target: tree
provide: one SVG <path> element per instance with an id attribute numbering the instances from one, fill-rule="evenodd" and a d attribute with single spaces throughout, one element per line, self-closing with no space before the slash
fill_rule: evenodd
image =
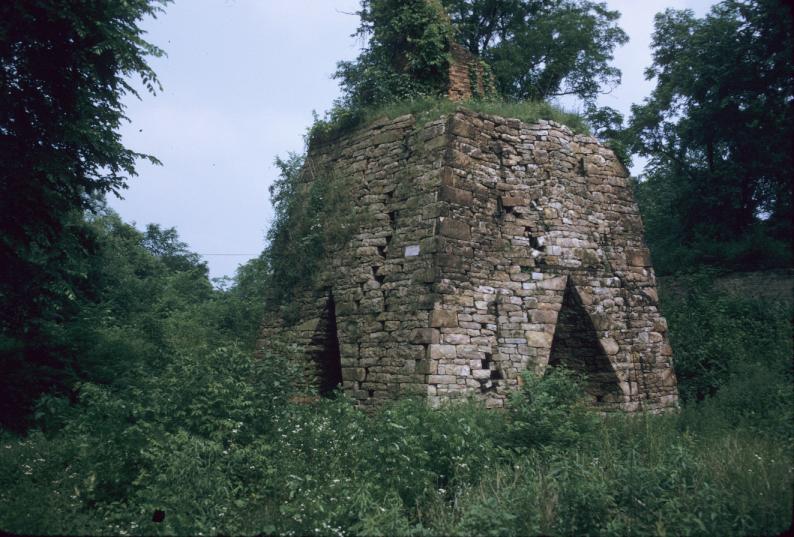
<path id="1" fill-rule="evenodd" d="M 628 41 L 627 34 L 617 26 L 618 12 L 608 10 L 605 4 L 588 0 L 443 0 L 459 34 L 458 38 L 471 52 L 480 56 L 492 67 L 499 92 L 506 98 L 529 100 L 542 100 L 565 95 L 574 95 L 591 104 L 603 86 L 613 87 L 620 83 L 621 72 L 610 64 L 615 47 Z"/>
<path id="2" fill-rule="evenodd" d="M 633 106 L 629 130 L 635 152 L 650 157 L 647 178 L 639 187 L 639 196 L 644 205 L 649 235 L 659 246 L 660 257 L 668 246 L 677 249 L 680 262 L 726 263 L 743 268 L 785 263 L 790 257 L 785 244 L 792 230 L 791 177 L 794 130 L 794 80 L 792 18 L 789 8 L 774 0 L 726 0 L 714 6 L 706 18 L 696 19 L 691 11 L 668 10 L 656 16 L 653 40 L 653 65 L 645 72 L 648 79 L 656 79 L 656 89 L 642 104 Z M 690 255 L 679 255 L 688 249 Z"/>
<path id="3" fill-rule="evenodd" d="M 40 369 L 54 370 L 53 380 L 65 366 L 58 354 L 49 350 L 59 323 L 75 314 L 78 296 L 90 296 L 92 283 L 87 278 L 87 265 L 97 246 L 94 231 L 83 222 L 83 211 L 90 209 L 108 192 L 118 193 L 135 173 L 135 161 L 140 158 L 155 160 L 123 146 L 118 129 L 124 118 L 123 95 L 137 94 L 130 80 L 137 75 L 150 93 L 160 86 L 146 58 L 160 56 L 163 52 L 145 41 L 138 21 L 161 12 L 168 0 L 98 0 L 79 2 L 64 0 L 11 0 L 0 3 L 0 160 L 3 164 L 0 174 L 0 356 L 6 374 L 8 361 L 27 368 L 29 374 L 14 378 L 36 379 L 37 385 L 49 385 L 50 376 Z"/>
<path id="4" fill-rule="evenodd" d="M 118 129 L 125 117 L 121 98 L 128 93 L 137 95 L 128 78 L 138 74 L 149 91 L 154 92 L 158 80 L 146 61 L 147 56 L 160 56 L 162 52 L 142 39 L 143 32 L 136 24 L 145 16 L 158 14 L 166 0 L 149 0 L 73 2 L 62 0 L 32 2 L 17 0 L 0 4 L 0 158 L 4 164 L 0 177 L 0 297 L 4 305 L 0 326 L 15 331 L 24 330 L 43 312 L 32 306 L 33 298 L 45 295 L 49 301 L 59 301 L 72 285 L 75 275 L 69 273 L 63 257 L 79 257 L 87 246 L 84 240 L 72 245 L 74 213 L 91 207 L 94 200 L 109 192 L 118 193 L 135 172 L 135 159 L 148 157 L 123 147 Z M 12 302 L 17 314 L 6 314 Z"/>
<path id="5" fill-rule="evenodd" d="M 369 42 L 355 62 L 339 62 L 335 78 L 340 79 L 344 95 L 344 104 L 354 107 L 382 104 L 421 95 L 437 95 L 445 90 L 448 71 L 448 52 L 453 33 L 453 29 L 441 3 L 437 0 L 362 0 L 361 9 L 358 13 L 361 23 L 355 35 Z"/>
<path id="6" fill-rule="evenodd" d="M 576 95 L 591 104 L 603 85 L 612 86 L 620 82 L 620 70 L 608 65 L 615 47 L 626 42 L 628 37 L 615 23 L 619 12 L 607 10 L 605 4 L 584 0 L 442 0 L 413 0 L 406 2 L 391 0 L 362 0 L 360 27 L 355 35 L 369 41 L 356 62 L 339 62 L 336 75 L 341 81 L 346 104 L 355 106 L 380 104 L 419 95 L 442 94 L 446 88 L 450 42 L 458 41 L 491 65 L 499 92 L 508 99 L 542 100 L 565 95 Z"/>

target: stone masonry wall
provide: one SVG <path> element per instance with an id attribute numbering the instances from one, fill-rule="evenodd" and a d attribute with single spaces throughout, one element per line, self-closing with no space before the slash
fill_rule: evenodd
<path id="1" fill-rule="evenodd" d="M 404 116 L 390 121 L 379 121 L 332 144 L 311 148 L 302 176 L 308 185 L 323 173 L 343 177 L 351 185 L 349 210 L 356 210 L 360 228 L 349 242 L 328 259 L 323 272 L 316 275 L 313 289 L 306 291 L 294 306 L 299 312 L 300 321 L 289 327 L 276 313 L 268 315 L 263 326 L 260 346 L 266 348 L 275 337 L 281 336 L 304 352 L 305 379 L 315 386 L 323 384 L 318 377 L 326 366 L 318 363 L 326 333 L 329 298 L 333 296 L 344 390 L 364 405 L 404 395 L 425 395 L 428 345 L 434 341 L 429 327 L 436 275 L 431 247 L 437 218 L 444 204 L 436 199 L 445 141 L 443 119 L 416 128 L 413 116 Z"/>
<path id="2" fill-rule="evenodd" d="M 449 78 L 447 96 L 452 102 L 460 102 L 469 100 L 475 97 L 482 97 L 488 95 L 495 95 L 496 91 L 494 81 L 486 73 L 485 64 L 479 58 L 457 43 L 452 43 L 450 47 L 450 55 Z M 473 95 L 473 87 L 479 95 Z"/>
<path id="3" fill-rule="evenodd" d="M 528 123 L 462 110 L 419 127 L 411 116 L 378 122 L 330 145 L 311 149 L 305 170 L 329 170 L 352 181 L 351 204 L 360 210 L 360 228 L 350 241 L 331 255 L 313 287 L 298 300 L 299 322 L 288 327 L 278 315 L 270 315 L 262 327 L 262 348 L 279 334 L 302 349 L 307 382 L 321 385 L 323 346 L 327 346 L 328 304 L 334 304 L 343 390 L 364 405 L 407 394 L 425 396 L 433 404 L 474 393 L 492 407 L 503 406 L 506 395 L 520 383 L 520 371 L 564 365 L 588 375 L 586 392 L 601 410 L 660 411 L 678 404 L 666 323 L 658 311 L 655 278 L 642 237 L 642 224 L 625 170 L 612 153 L 590 137 L 578 135 L 553 122 Z"/>

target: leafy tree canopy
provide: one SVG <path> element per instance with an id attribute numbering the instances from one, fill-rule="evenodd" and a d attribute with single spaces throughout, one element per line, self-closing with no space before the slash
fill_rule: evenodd
<path id="1" fill-rule="evenodd" d="M 158 87 L 156 76 L 146 62 L 148 57 L 159 57 L 163 52 L 145 41 L 137 22 L 160 12 L 167 0 L 100 0 L 82 3 L 65 0 L 22 1 L 13 0 L 0 3 L 0 161 L 4 162 L 0 177 L 0 299 L 4 305 L 0 320 L 0 330 L 18 335 L 32 331 L 40 320 L 58 315 L 57 311 L 75 293 L 84 274 L 78 263 L 91 250 L 90 237 L 80 226 L 83 211 L 108 192 L 118 193 L 135 172 L 135 160 L 144 156 L 123 146 L 118 129 L 124 118 L 123 95 L 137 92 L 130 84 L 131 77 L 139 77 L 150 93 Z"/>
<path id="2" fill-rule="evenodd" d="M 610 64 L 615 47 L 626 43 L 629 37 L 617 26 L 618 12 L 608 10 L 605 3 L 586 0 L 443 0 L 458 32 L 458 39 L 472 52 L 479 55 L 491 65 L 499 92 L 507 98 L 539 100 L 566 95 L 575 95 L 591 104 L 603 86 L 613 87 L 620 83 L 621 72 Z"/>
<path id="3" fill-rule="evenodd" d="M 682 263 L 696 262 L 721 263 L 746 268 L 770 263 L 783 264 L 790 258 L 784 241 L 790 236 L 792 215 L 790 174 L 792 167 L 791 141 L 794 136 L 794 80 L 792 20 L 789 8 L 774 0 L 726 0 L 714 6 L 707 16 L 698 20 L 690 10 L 668 10 L 657 15 L 652 43 L 653 63 L 645 75 L 657 83 L 651 96 L 633 107 L 629 132 L 635 152 L 650 158 L 647 181 L 640 185 L 639 198 L 644 204 L 649 240 L 658 244 L 657 251 L 674 251 Z M 692 258 L 682 254 L 682 249 L 697 252 Z"/>
<path id="4" fill-rule="evenodd" d="M 118 128 L 125 119 L 122 98 L 128 94 L 137 95 L 132 79 L 139 78 L 149 93 L 159 87 L 156 76 L 146 61 L 163 53 L 145 40 L 138 23 L 145 17 L 159 14 L 168 0 L 97 0 L 76 2 L 67 0 L 0 1 L 0 163 L 0 315 L 0 377 L 3 381 L 0 405 L 4 416 L 21 420 L 38 392 L 63 389 L 89 365 L 75 362 L 80 339 L 67 329 L 68 323 L 89 312 L 88 305 L 102 299 L 103 285 L 94 278 L 97 260 L 102 256 L 102 229 L 85 221 L 84 211 L 98 208 L 107 192 L 118 193 L 134 173 L 137 158 L 155 159 L 124 147 Z"/>
<path id="5" fill-rule="evenodd" d="M 603 85 L 610 86 L 619 83 L 620 71 L 609 65 L 615 47 L 626 42 L 628 37 L 616 24 L 619 14 L 606 8 L 605 4 L 584 0 L 457 0 L 430 1 L 362 0 L 360 12 L 361 24 L 355 36 L 368 39 L 366 47 L 355 62 L 340 62 L 336 75 L 341 80 L 345 104 L 357 106 L 381 104 L 410 97 L 438 94 L 445 90 L 450 42 L 457 41 L 491 64 L 498 89 L 505 98 L 541 100 L 564 95 L 576 95 L 591 104 Z"/>
<path id="6" fill-rule="evenodd" d="M 335 77 L 341 81 L 345 104 L 356 107 L 398 101 L 410 97 L 436 95 L 443 92 L 446 86 L 448 63 L 447 55 L 454 32 L 442 5 L 438 0 L 362 0 L 361 9 L 358 13 L 361 23 L 355 35 L 367 41 L 367 45 L 355 62 L 339 62 Z"/>

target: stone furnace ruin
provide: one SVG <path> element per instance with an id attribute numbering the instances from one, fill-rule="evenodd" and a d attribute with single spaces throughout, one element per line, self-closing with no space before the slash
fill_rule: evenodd
<path id="1" fill-rule="evenodd" d="M 502 406 L 508 393 L 520 383 L 522 371 L 529 369 L 541 374 L 549 367 L 564 366 L 585 374 L 588 398 L 601 410 L 658 411 L 677 406 L 677 391 L 666 322 L 659 312 L 655 278 L 627 171 L 611 151 L 594 139 L 547 120 L 533 124 L 462 109 L 421 125 L 413 115 L 380 120 L 324 144 L 312 144 L 303 168 L 299 192 L 306 196 L 320 179 L 343 184 L 345 202 L 336 214 L 352 229 L 340 244 L 330 245 L 310 284 L 298 290 L 289 306 L 291 315 L 271 311 L 263 324 L 259 346 L 264 350 L 279 338 L 295 346 L 308 383 L 324 394 L 339 386 L 363 406 L 403 396 L 423 396 L 433 405 L 448 399 L 476 395 L 492 407 Z M 471 97 L 471 88 L 484 90 L 478 60 L 456 49 L 450 71 L 449 97 L 455 101 Z M 470 83 L 468 73 L 475 73 L 477 84 Z"/>
<path id="2" fill-rule="evenodd" d="M 266 348 L 276 335 L 298 346 L 308 379 L 323 393 L 338 385 L 363 405 L 406 395 L 425 395 L 431 403 L 471 394 L 484 398 L 489 406 L 502 406 L 507 393 L 520 382 L 520 372 L 563 365 L 586 374 L 588 395 L 601 410 L 659 410 L 676 405 L 677 395 L 666 323 L 658 308 L 655 278 L 643 237 L 642 224 L 626 171 L 611 151 L 589 136 L 575 135 L 566 127 L 546 120 L 532 124 L 462 110 L 420 126 L 412 115 L 378 121 L 330 143 L 310 149 L 302 177 L 307 187 L 322 174 L 343 180 L 349 189 L 349 210 L 357 215 L 351 238 L 331 251 L 309 285 L 291 305 L 298 319 L 288 323 L 281 315 L 269 314 L 263 324 L 260 345 Z"/>

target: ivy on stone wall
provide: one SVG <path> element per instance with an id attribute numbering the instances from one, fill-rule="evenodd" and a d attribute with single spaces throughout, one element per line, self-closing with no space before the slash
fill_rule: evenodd
<path id="1" fill-rule="evenodd" d="M 346 196 L 349 188 L 344 178 L 314 168 L 309 160 L 302 154 L 290 153 L 286 159 L 277 158 L 275 164 L 280 170 L 280 176 L 269 189 L 275 214 L 274 220 L 267 235 L 268 245 L 265 252 L 270 271 L 270 285 L 267 290 L 266 305 L 270 308 L 288 308 L 296 290 L 314 284 L 310 276 L 318 273 L 317 267 L 329 252 L 344 245 L 355 230 L 358 212 L 347 201 Z"/>

